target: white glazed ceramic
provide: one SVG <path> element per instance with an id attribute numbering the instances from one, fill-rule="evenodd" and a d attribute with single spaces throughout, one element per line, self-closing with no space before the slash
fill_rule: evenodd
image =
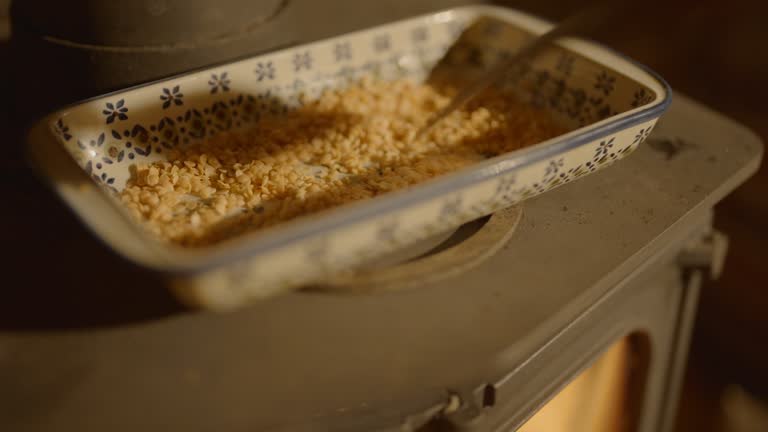
<path id="1" fill-rule="evenodd" d="M 596 44 L 570 38 L 538 57 L 512 85 L 528 103 L 547 109 L 571 132 L 537 145 L 497 157 L 406 190 L 322 212 L 202 249 L 185 249 L 157 241 L 130 217 L 113 194 L 124 187 L 131 163 L 163 159 L 166 149 L 252 123 L 264 112 L 278 113 L 298 104 L 297 93 L 304 90 L 311 98 L 330 86 L 339 86 L 368 73 L 384 78 L 410 77 L 422 81 L 437 61 L 445 56 L 441 66 L 474 73 L 513 50 L 531 34 L 545 32 L 551 25 L 527 15 L 499 7 L 478 6 L 440 12 L 196 72 L 89 100 L 52 114 L 33 129 L 30 138 L 31 151 L 39 167 L 86 225 L 113 249 L 134 262 L 167 274 L 176 293 L 189 304 L 214 309 L 227 309 L 294 288 L 370 260 L 421 239 L 529 198 L 606 166 L 632 152 L 645 139 L 670 102 L 670 90 L 660 78 L 635 63 Z M 461 43 L 453 45 L 460 33 L 471 24 Z"/>

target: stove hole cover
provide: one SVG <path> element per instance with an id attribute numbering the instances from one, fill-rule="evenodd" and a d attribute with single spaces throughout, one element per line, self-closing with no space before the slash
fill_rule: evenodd
<path id="1" fill-rule="evenodd" d="M 345 272 L 334 274 L 326 280 L 305 289 L 311 291 L 353 293 L 369 293 L 379 291 L 390 291 L 414 288 L 458 275 L 475 267 L 493 255 L 510 239 L 522 217 L 522 205 L 517 205 L 495 213 L 490 216 L 467 223 L 452 231 L 438 235 L 378 260 L 372 264 Z"/>

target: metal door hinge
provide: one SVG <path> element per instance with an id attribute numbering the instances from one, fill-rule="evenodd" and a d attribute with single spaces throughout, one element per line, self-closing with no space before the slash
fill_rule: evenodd
<path id="1" fill-rule="evenodd" d="M 692 241 L 685 246 L 678 257 L 678 263 L 686 273 L 698 270 L 707 275 L 713 280 L 719 278 L 722 272 L 728 248 L 728 239 L 726 235 L 717 230 L 713 230 L 708 233 Z"/>

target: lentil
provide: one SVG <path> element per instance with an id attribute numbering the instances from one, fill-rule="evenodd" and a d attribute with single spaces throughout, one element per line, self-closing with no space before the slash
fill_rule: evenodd
<path id="1" fill-rule="evenodd" d="M 417 130 L 435 110 L 447 104 L 455 88 L 415 83 L 407 80 L 377 81 L 366 79 L 342 90 L 327 91 L 317 99 L 282 116 L 265 117 L 248 129 L 221 133 L 209 139 L 181 146 L 168 153 L 168 161 L 132 165 L 130 178 L 120 196 L 133 215 L 147 225 L 149 230 L 165 240 L 186 246 L 204 246 L 232 237 L 246 230 L 260 229 L 304 215 L 411 186 L 440 175 L 466 167 L 483 159 L 535 144 L 564 132 L 546 113 L 532 109 L 502 91 L 488 91 L 442 121 L 417 141 L 412 138 Z"/>

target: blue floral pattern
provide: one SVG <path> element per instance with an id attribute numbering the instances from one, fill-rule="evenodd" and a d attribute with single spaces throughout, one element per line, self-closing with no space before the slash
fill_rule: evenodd
<path id="1" fill-rule="evenodd" d="M 208 83 L 210 87 L 210 93 L 214 94 L 220 91 L 223 92 L 228 92 L 230 89 L 230 80 L 228 77 L 228 72 L 223 72 L 219 75 L 213 73 Z"/>
<path id="2" fill-rule="evenodd" d="M 597 75 L 595 85 L 594 83 L 594 88 L 601 91 L 605 96 L 609 96 L 614 89 L 616 79 L 605 71 L 602 71 Z"/>
<path id="3" fill-rule="evenodd" d="M 272 80 L 275 78 L 275 69 L 272 61 L 266 61 L 257 63 L 254 73 L 256 73 L 257 81 Z"/>
<path id="4" fill-rule="evenodd" d="M 390 37 L 387 33 L 375 36 L 373 40 L 373 45 L 374 51 L 378 53 L 383 52 L 389 50 L 390 46 Z"/>
<path id="5" fill-rule="evenodd" d="M 506 27 L 504 23 L 500 21 L 496 20 L 490 20 L 485 23 L 483 30 L 485 36 L 490 38 L 494 38 L 498 37 L 502 34 Z"/>
<path id="6" fill-rule="evenodd" d="M 572 73 L 576 59 L 574 56 L 565 51 L 560 54 L 556 67 L 556 70 L 566 76 L 570 76 Z"/>
<path id="7" fill-rule="evenodd" d="M 641 143 L 647 139 L 651 133 L 653 128 L 654 127 L 650 126 L 645 128 L 641 128 L 634 138 L 633 143 L 631 144 L 636 145 Z"/>
<path id="8" fill-rule="evenodd" d="M 613 136 L 612 138 L 601 141 L 595 150 L 595 154 L 593 158 L 596 161 L 602 158 L 607 156 L 613 147 L 614 140 Z"/>
<path id="9" fill-rule="evenodd" d="M 65 141 L 69 141 L 72 137 L 69 130 L 69 127 L 64 123 L 62 118 L 59 118 L 56 122 L 54 127 L 57 134 Z"/>
<path id="10" fill-rule="evenodd" d="M 493 198 L 499 198 L 504 197 L 511 192 L 511 191 L 516 184 L 517 180 L 515 175 L 509 175 L 502 177 L 498 180 L 495 193 Z"/>
<path id="11" fill-rule="evenodd" d="M 308 50 L 303 52 L 295 54 L 293 59 L 294 71 L 297 72 L 303 70 L 311 70 L 313 61 L 311 53 Z"/>
<path id="12" fill-rule="evenodd" d="M 334 46 L 334 51 L 335 61 L 339 62 L 352 59 L 352 51 L 349 42 L 342 42 L 344 43 L 339 43 Z"/>
<path id="13" fill-rule="evenodd" d="M 655 99 L 655 96 L 649 92 L 646 88 L 642 87 L 634 92 L 633 97 L 634 98 L 631 104 L 631 107 L 636 108 L 647 104 L 651 102 Z"/>
<path id="14" fill-rule="evenodd" d="M 443 205 L 440 211 L 440 219 L 445 220 L 451 220 L 456 218 L 461 214 L 463 202 L 461 196 L 456 196 L 446 201 Z"/>
<path id="15" fill-rule="evenodd" d="M 113 123 L 117 119 L 123 121 L 128 119 L 128 115 L 126 113 L 128 112 L 128 108 L 125 104 L 125 99 L 121 99 L 114 104 L 110 102 L 105 103 L 106 108 L 102 111 L 106 118 L 106 123 L 109 124 Z"/>
<path id="16" fill-rule="evenodd" d="M 381 224 L 378 228 L 376 232 L 376 240 L 385 243 L 395 243 L 397 240 L 397 235 L 400 225 L 399 220 L 393 219 L 395 220 L 388 220 Z"/>
<path id="17" fill-rule="evenodd" d="M 547 177 L 558 174 L 560 170 L 564 165 L 564 158 L 554 159 L 549 161 L 545 171 L 545 176 Z"/>
<path id="18" fill-rule="evenodd" d="M 329 256 L 330 244 L 329 238 L 324 236 L 320 238 L 315 240 L 310 243 L 305 251 L 305 258 L 313 262 L 325 262 Z"/>
<path id="19" fill-rule="evenodd" d="M 180 91 L 180 86 L 176 85 L 171 89 L 163 88 L 163 93 L 160 97 L 161 100 L 163 100 L 162 108 L 166 109 L 173 105 L 179 106 L 183 104 L 183 95 Z"/>

